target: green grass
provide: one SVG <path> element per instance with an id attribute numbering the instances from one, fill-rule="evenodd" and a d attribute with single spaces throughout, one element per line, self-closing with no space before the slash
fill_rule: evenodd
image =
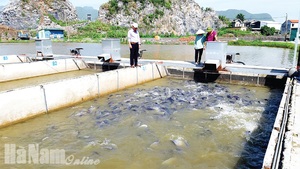
<path id="1" fill-rule="evenodd" d="M 252 32 L 251 34 L 251 31 L 246 31 L 236 30 L 228 28 L 222 28 L 217 31 L 218 32 L 218 36 L 221 36 L 232 35 L 236 37 L 249 36 L 254 36 Z"/>
<path id="2" fill-rule="evenodd" d="M 283 48 L 294 49 L 295 45 L 294 43 L 286 42 L 274 42 L 276 41 L 267 42 L 258 40 L 250 41 L 240 40 L 236 40 L 238 41 L 230 41 L 229 40 L 228 45 L 237 46 L 259 46 L 270 47 Z M 299 51 L 299 46 L 298 49 Z"/>

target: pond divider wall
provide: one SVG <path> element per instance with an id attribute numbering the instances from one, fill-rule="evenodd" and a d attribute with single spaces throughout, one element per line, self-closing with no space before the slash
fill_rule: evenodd
<path id="1" fill-rule="evenodd" d="M 192 79 L 196 81 L 197 82 L 202 82 L 206 83 L 211 82 L 216 82 L 234 84 L 246 85 L 265 86 L 284 88 L 285 84 L 286 84 L 287 76 L 285 75 L 271 75 L 267 74 L 247 73 L 243 73 L 224 71 L 213 71 L 197 70 L 193 70 L 182 68 L 184 69 L 172 68 L 168 68 L 168 72 L 169 72 L 171 76 L 187 79 Z"/>
<path id="2" fill-rule="evenodd" d="M 28 62 L 24 63 L 22 62 L 18 63 L 0 64 L 0 82 L 10 81 L 20 79 L 33 77 L 52 74 L 70 71 L 78 70 L 88 68 L 87 64 L 82 60 L 80 59 L 75 59 L 69 58 L 71 59 L 66 59 L 50 60 L 34 62 Z M 10 58 L 16 58 L 14 57 L 7 57 Z"/>
<path id="3" fill-rule="evenodd" d="M 73 105 L 107 94 L 139 84 L 165 77 L 167 74 L 167 70 L 164 66 L 155 64 L 148 64 L 140 67 L 119 69 L 95 74 L 82 76 L 75 78 L 62 80 L 39 85 L 40 86 L 31 86 L 24 88 L 20 88 L 8 91 L 0 92 L 0 126 L 4 126 L 36 116 L 45 113 Z M 70 60 L 63 60 L 61 64 L 65 62 L 74 62 L 72 59 Z M 52 61 L 50 63 L 47 67 L 51 67 Z M 38 63 L 42 65 L 46 63 Z"/>
<path id="4" fill-rule="evenodd" d="M 31 60 L 30 58 L 25 55 L 1 55 L 0 58 L 0 64 L 15 63 L 30 62 Z"/>

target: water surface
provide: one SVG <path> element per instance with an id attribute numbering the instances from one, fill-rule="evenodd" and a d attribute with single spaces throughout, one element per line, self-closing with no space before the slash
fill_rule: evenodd
<path id="1" fill-rule="evenodd" d="M 247 65 L 262 66 L 284 68 L 291 68 L 293 61 L 293 56 L 294 52 L 289 49 L 274 48 L 262 47 L 240 46 L 228 46 L 228 53 L 240 53 L 240 55 L 236 57 L 235 61 L 242 61 Z M 175 60 L 194 61 L 194 52 L 193 45 L 142 45 L 142 49 L 146 49 L 148 51 L 144 52 L 143 58 L 148 59 Z M 73 48 L 79 47 L 83 48 L 82 55 L 92 56 L 96 56 L 102 53 L 102 48 L 100 43 L 53 43 L 53 54 L 63 54 L 65 55 L 70 54 L 70 49 L 75 49 Z M 0 55 L 17 54 L 29 54 L 34 55 L 36 54 L 35 45 L 34 43 L 24 43 L 19 44 L 5 43 L 0 43 Z M 128 45 L 121 45 L 121 57 L 129 58 L 129 50 Z M 206 58 L 204 53 L 202 62 Z"/>

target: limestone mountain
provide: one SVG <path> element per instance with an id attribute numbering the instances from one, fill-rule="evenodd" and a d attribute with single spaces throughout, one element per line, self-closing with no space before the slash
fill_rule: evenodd
<path id="1" fill-rule="evenodd" d="M 274 21 L 274 20 L 271 15 L 267 13 L 253 14 L 248 12 L 244 10 L 230 9 L 229 9 L 225 11 L 217 11 L 218 14 L 226 17 L 227 18 L 231 19 L 231 20 L 235 19 L 237 15 L 241 13 L 242 14 L 243 14 L 246 20 L 257 20 L 270 21 Z"/>
<path id="2" fill-rule="evenodd" d="M 164 0 L 160 1 L 150 0 L 110 0 L 110 1 L 102 5 L 99 10 L 99 18 L 102 22 L 109 23 L 113 25 L 130 27 L 131 22 L 137 22 L 139 25 L 140 31 L 151 34 L 155 33 L 162 34 L 173 34 L 178 35 L 193 34 L 199 29 L 205 29 L 208 27 L 213 27 L 217 28 L 222 27 L 222 23 L 219 19 L 215 11 L 211 9 L 207 10 L 202 8 L 193 0 Z"/>
<path id="3" fill-rule="evenodd" d="M 13 0 L 9 4 L 5 6 L 0 14 L 0 24 L 8 26 L 19 30 L 24 29 L 35 29 L 39 27 L 57 27 L 58 25 L 53 22 L 50 18 L 52 17 L 57 20 L 68 21 L 76 20 L 77 18 L 76 11 L 73 5 L 67 0 Z"/>

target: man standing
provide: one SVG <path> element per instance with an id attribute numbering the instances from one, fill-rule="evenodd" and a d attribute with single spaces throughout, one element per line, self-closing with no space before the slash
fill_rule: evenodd
<path id="1" fill-rule="evenodd" d="M 138 29 L 138 25 L 137 23 L 133 23 L 132 26 L 132 30 L 131 28 L 128 32 L 128 39 L 130 51 L 130 64 L 132 68 L 138 66 L 138 58 L 139 50 L 141 43 L 139 33 L 137 30 Z"/>

